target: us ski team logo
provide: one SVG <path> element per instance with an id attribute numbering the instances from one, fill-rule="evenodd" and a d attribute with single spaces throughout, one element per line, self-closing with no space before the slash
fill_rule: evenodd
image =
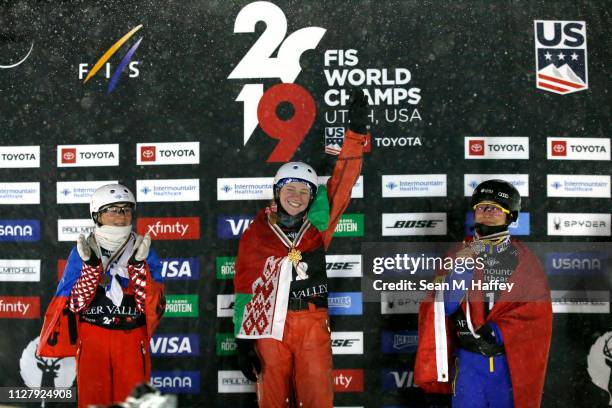
<path id="1" fill-rule="evenodd" d="M 537 75 L 536 84 L 539 89 L 563 95 L 588 89 L 587 57 L 586 26 L 585 21 L 554 21 L 534 20 L 535 40 L 536 66 Z"/>

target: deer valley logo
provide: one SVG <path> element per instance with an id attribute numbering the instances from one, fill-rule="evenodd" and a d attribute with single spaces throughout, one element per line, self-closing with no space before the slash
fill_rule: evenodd
<path id="1" fill-rule="evenodd" d="M 32 52 L 34 46 L 34 42 L 32 42 L 29 50 L 24 57 L 20 60 L 14 63 L 10 63 L 6 65 L 0 64 L 0 69 L 9 69 L 14 68 L 20 65 L 27 60 L 30 55 Z M 20 41 L 15 41 L 18 42 Z"/>
<path id="2" fill-rule="evenodd" d="M 591 348 L 587 358 L 587 369 L 593 383 L 593 384 L 607 392 L 610 398 L 608 405 L 612 407 L 612 331 L 609 331 L 598 338 Z"/>
<path id="3" fill-rule="evenodd" d="M 105 77 L 110 79 L 106 94 L 110 94 L 116 86 L 124 69 L 127 67 L 129 71 L 128 77 L 132 78 L 140 76 L 140 72 L 138 68 L 139 61 L 130 61 L 138 48 L 143 38 L 141 37 L 132 45 L 122 59 L 111 77 L 111 64 L 106 62 L 138 31 L 142 28 L 142 25 L 138 25 L 113 44 L 99 59 L 89 71 L 89 64 L 80 62 L 78 74 L 84 85 L 104 67 L 105 71 Z"/>
<path id="4" fill-rule="evenodd" d="M 31 388 L 46 387 L 67 388 L 72 387 L 76 377 L 76 365 L 74 357 L 58 358 L 50 358 L 40 357 L 36 355 L 36 350 L 39 340 L 39 336 L 29 343 L 23 351 L 19 361 L 20 373 L 25 385 Z"/>
<path id="5" fill-rule="evenodd" d="M 550 21 L 534 20 L 537 80 L 536 84 L 539 89 L 563 95 L 588 89 L 586 29 L 586 23 L 582 21 Z"/>

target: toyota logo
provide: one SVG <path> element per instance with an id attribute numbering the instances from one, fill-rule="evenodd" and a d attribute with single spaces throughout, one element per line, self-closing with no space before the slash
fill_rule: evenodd
<path id="1" fill-rule="evenodd" d="M 146 149 L 148 150 L 143 150 L 142 155 L 145 158 L 149 159 L 153 157 L 154 156 L 154 152 L 152 150 Z"/>
<path id="2" fill-rule="evenodd" d="M 72 152 L 68 151 L 66 152 L 64 152 L 63 156 L 64 160 L 69 161 L 74 160 L 75 156 L 76 155 Z"/>
<path id="3" fill-rule="evenodd" d="M 483 146 L 480 144 L 473 144 L 471 147 L 472 152 L 477 153 L 481 152 L 483 150 Z"/>
<path id="4" fill-rule="evenodd" d="M 553 147 L 553 151 L 556 153 L 561 153 L 565 151 L 565 146 L 562 144 L 554 144 Z"/>

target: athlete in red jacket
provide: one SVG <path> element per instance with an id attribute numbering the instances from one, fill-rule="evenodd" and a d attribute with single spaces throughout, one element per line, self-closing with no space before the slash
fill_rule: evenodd
<path id="1" fill-rule="evenodd" d="M 164 310 L 164 302 L 160 262 L 150 246 L 150 236 L 137 236 L 132 230 L 131 223 L 136 204 L 134 196 L 124 185 L 104 185 L 94 192 L 90 207 L 91 216 L 96 224 L 94 232 L 87 237 L 80 235 L 76 246 L 71 253 L 54 297 L 47 310 L 37 351 L 38 356 L 53 357 L 76 356 L 77 368 L 78 405 L 83 408 L 91 404 L 106 405 L 125 400 L 136 384 L 149 381 L 150 373 L 149 340 Z"/>
<path id="2" fill-rule="evenodd" d="M 286 407 L 293 400 L 298 407 L 324 408 L 333 407 L 332 358 L 330 331 L 328 322 L 327 303 L 328 289 L 325 264 L 325 253 L 340 217 L 349 203 L 351 191 L 361 171 L 362 157 L 367 138 L 365 97 L 359 93 L 350 109 L 350 130 L 346 132 L 342 149 L 335 168 L 326 188 L 318 185 L 316 172 L 308 165 L 298 162 L 287 163 L 277 171 L 274 186 L 274 204 L 260 212 L 241 238 L 238 253 L 234 283 L 236 295 L 234 321 L 238 347 L 240 368 L 246 377 L 256 382 L 259 407 Z"/>
<path id="3" fill-rule="evenodd" d="M 538 259 L 523 244 L 511 239 L 508 230 L 509 224 L 517 220 L 520 207 L 520 195 L 512 185 L 502 180 L 488 180 L 477 186 L 471 199 L 475 215 L 475 240 L 467 239 L 454 255 L 459 258 L 477 258 L 482 268 L 439 275 L 436 281 L 449 283 L 449 290 L 432 292 L 421 304 L 419 314 L 419 342 L 415 367 L 415 384 L 429 392 L 450 392 L 452 383 L 453 408 L 513 408 L 535 408 L 540 407 L 552 330 L 552 309 L 546 276 Z M 454 352 L 456 365 L 451 365 L 449 355 Z M 495 283 L 504 283 L 503 289 Z"/>

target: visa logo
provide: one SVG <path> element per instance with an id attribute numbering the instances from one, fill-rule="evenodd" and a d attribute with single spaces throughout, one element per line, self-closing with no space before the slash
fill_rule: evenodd
<path id="1" fill-rule="evenodd" d="M 198 335 L 175 335 L 164 334 L 160 335 L 155 335 L 151 338 L 150 343 L 151 355 L 199 355 L 199 339 Z"/>
<path id="2" fill-rule="evenodd" d="M 162 267 L 162 277 L 168 280 L 184 280 L 199 279 L 199 259 L 195 257 L 191 258 L 169 258 L 161 259 Z"/>
<path id="3" fill-rule="evenodd" d="M 243 216 L 222 216 L 217 218 L 217 234 L 220 239 L 232 239 L 239 238 L 246 230 L 253 221 L 255 217 Z"/>

